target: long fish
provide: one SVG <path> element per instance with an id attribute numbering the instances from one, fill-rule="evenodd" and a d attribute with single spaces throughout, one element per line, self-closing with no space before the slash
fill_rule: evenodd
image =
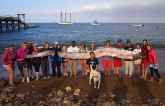
<path id="1" fill-rule="evenodd" d="M 52 50 L 49 50 L 35 54 L 30 54 L 22 57 L 25 58 L 33 58 L 45 56 L 49 56 L 54 54 L 54 51 Z"/>
<path id="2" fill-rule="evenodd" d="M 141 54 L 141 53 L 133 51 L 129 51 L 122 49 L 120 49 L 112 47 L 107 47 L 109 48 L 103 47 L 99 47 L 98 49 L 94 50 L 94 52 L 96 57 L 108 56 L 120 58 L 125 59 L 130 59 L 134 60 L 140 58 Z M 90 52 L 82 52 L 84 53 L 80 52 L 82 53 L 76 52 L 77 53 L 69 52 L 58 52 L 58 55 L 61 57 L 73 59 L 86 59 L 90 58 Z M 41 52 L 37 54 L 32 54 L 24 56 L 24 58 L 31 58 L 45 56 L 53 55 L 54 53 L 54 51 L 52 50 L 46 50 L 48 51 Z"/>

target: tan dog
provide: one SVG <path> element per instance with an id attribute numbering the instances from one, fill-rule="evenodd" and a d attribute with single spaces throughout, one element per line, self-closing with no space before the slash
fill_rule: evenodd
<path id="1" fill-rule="evenodd" d="M 96 85 L 98 81 L 98 85 L 97 88 L 99 89 L 100 88 L 101 76 L 100 72 L 99 72 L 95 70 L 93 70 L 92 65 L 90 65 L 90 69 L 91 69 L 90 73 L 89 84 L 91 84 L 92 77 L 94 80 L 94 88 L 96 88 Z"/>

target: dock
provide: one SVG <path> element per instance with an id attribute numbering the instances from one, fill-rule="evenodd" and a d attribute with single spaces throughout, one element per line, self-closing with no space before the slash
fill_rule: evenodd
<path id="1" fill-rule="evenodd" d="M 8 15 L 4 16 L 0 16 L 0 32 L 6 32 L 20 30 L 22 25 L 25 30 L 26 26 L 25 28 L 26 25 L 25 20 L 25 14 L 17 14 L 17 17 L 10 16 Z M 22 21 L 21 19 L 21 15 L 23 19 Z"/>

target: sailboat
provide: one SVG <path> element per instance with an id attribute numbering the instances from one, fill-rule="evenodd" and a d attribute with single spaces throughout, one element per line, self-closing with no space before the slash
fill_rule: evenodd
<path id="1" fill-rule="evenodd" d="M 94 19 L 93 23 L 89 23 L 92 24 L 90 25 L 97 26 L 101 24 L 95 20 Z"/>
<path id="2" fill-rule="evenodd" d="M 59 24 L 66 25 L 73 24 L 73 22 L 71 20 L 71 12 L 70 15 L 70 21 L 68 21 L 66 20 L 67 14 L 66 12 L 65 15 L 65 21 L 63 23 L 63 15 L 61 11 L 60 15 L 61 13 L 61 21 L 56 23 Z"/>

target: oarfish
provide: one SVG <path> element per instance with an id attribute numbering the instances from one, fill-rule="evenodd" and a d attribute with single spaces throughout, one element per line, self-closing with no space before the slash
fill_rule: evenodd
<path id="1" fill-rule="evenodd" d="M 25 58 L 32 58 L 45 56 L 49 56 L 54 54 L 54 51 L 52 50 L 49 50 L 35 54 L 30 54 L 22 57 Z"/>

